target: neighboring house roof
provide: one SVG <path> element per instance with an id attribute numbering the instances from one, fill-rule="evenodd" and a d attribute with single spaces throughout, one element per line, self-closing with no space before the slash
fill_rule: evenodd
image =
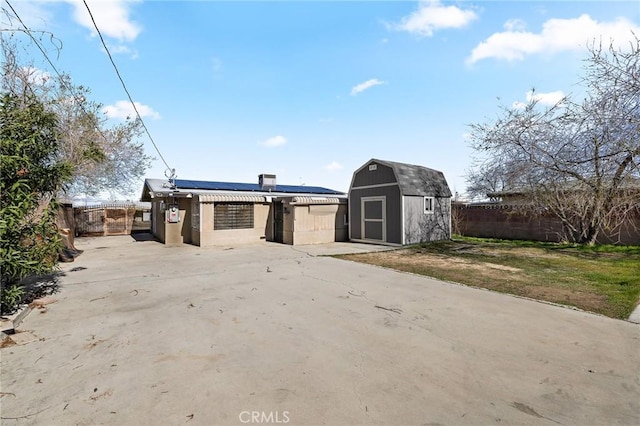
<path id="1" fill-rule="evenodd" d="M 542 193 L 545 191 L 545 187 L 541 185 L 537 187 L 525 188 L 512 188 L 499 191 L 488 192 L 486 197 L 493 198 L 520 197 L 527 197 L 535 191 Z M 576 180 L 570 180 L 570 181 L 555 183 L 555 186 L 550 187 L 551 190 L 569 193 L 582 191 L 587 188 L 587 184 L 584 182 Z M 619 183 L 618 191 L 640 191 L 640 178 L 631 177 L 625 179 Z"/>
<path id="2" fill-rule="evenodd" d="M 305 186 L 278 185 L 272 190 L 262 190 L 259 184 L 226 182 L 186 180 L 176 179 L 173 187 L 167 179 L 145 179 L 143 191 L 141 198 L 142 201 L 149 201 L 156 195 L 166 195 L 170 193 L 176 195 L 190 193 L 199 194 L 203 196 L 222 195 L 226 195 L 228 200 L 239 199 L 258 199 L 267 196 L 273 197 L 282 196 L 295 196 L 299 195 L 312 197 L 317 196 L 325 196 L 330 195 L 336 197 L 346 197 L 345 193 L 321 187 Z"/>
<path id="3" fill-rule="evenodd" d="M 372 159 L 367 163 L 376 162 L 387 166 L 393 169 L 401 191 L 403 195 L 433 196 L 440 197 L 451 197 L 452 194 L 443 173 L 440 171 L 417 165 L 408 164 L 376 159 Z"/>

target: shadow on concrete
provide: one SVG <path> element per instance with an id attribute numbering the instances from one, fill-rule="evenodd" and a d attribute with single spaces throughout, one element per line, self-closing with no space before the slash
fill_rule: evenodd
<path id="1" fill-rule="evenodd" d="M 59 277 L 65 276 L 65 272 L 57 272 L 55 273 L 28 277 L 19 282 L 18 286 L 22 287 L 22 294 L 19 302 L 12 306 L 3 306 L 0 315 L 4 317 L 8 315 L 14 314 L 23 307 L 30 304 L 35 300 L 51 295 L 58 292 L 60 288 Z"/>
<path id="2" fill-rule="evenodd" d="M 157 241 L 155 237 L 149 232 L 138 232 L 134 233 L 131 233 L 131 237 L 137 242 L 152 241 Z"/>

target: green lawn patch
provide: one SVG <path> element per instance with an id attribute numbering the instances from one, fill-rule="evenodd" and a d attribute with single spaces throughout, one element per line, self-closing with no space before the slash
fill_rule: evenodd
<path id="1" fill-rule="evenodd" d="M 615 246 L 611 245 L 591 246 L 537 242 L 456 237 L 452 240 L 418 245 L 393 251 L 336 256 L 341 258 L 429 276 L 435 278 L 546 301 L 568 305 L 614 318 L 627 319 L 637 304 L 640 294 L 640 246 Z"/>

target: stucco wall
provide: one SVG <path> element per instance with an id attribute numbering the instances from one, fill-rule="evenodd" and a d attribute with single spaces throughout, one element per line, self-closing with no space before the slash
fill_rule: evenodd
<path id="1" fill-rule="evenodd" d="M 165 237 L 164 242 L 168 245 L 177 245 L 185 243 L 191 243 L 191 214 L 190 216 L 191 199 L 182 198 L 174 201 L 174 203 L 178 205 L 180 220 L 176 223 L 172 223 L 168 222 L 169 208 L 172 202 L 167 202 L 167 209 L 164 214 L 165 230 Z"/>
<path id="2" fill-rule="evenodd" d="M 285 240 L 285 243 L 297 245 L 326 243 L 347 240 L 347 227 L 344 223 L 344 217 L 347 213 L 347 204 L 331 204 L 327 205 L 317 204 L 313 205 L 295 205 L 291 206 L 291 215 L 293 220 L 286 221 L 291 228 L 287 234 L 288 229 L 285 225 L 285 234 L 290 236 L 290 242 Z"/>
<path id="3" fill-rule="evenodd" d="M 161 242 L 165 243 L 165 234 L 164 213 L 161 209 L 161 200 L 157 199 L 152 201 L 152 234 Z"/>
<path id="4" fill-rule="evenodd" d="M 270 204 L 254 204 L 254 227 L 249 229 L 214 230 L 214 203 L 201 203 L 201 214 L 200 239 L 199 244 L 201 247 L 214 246 L 221 246 L 254 243 L 265 241 L 270 209 Z"/>

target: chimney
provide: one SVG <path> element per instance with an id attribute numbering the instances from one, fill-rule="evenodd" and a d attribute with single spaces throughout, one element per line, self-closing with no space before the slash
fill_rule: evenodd
<path id="1" fill-rule="evenodd" d="M 261 174 L 258 176 L 259 180 L 259 185 L 261 189 L 261 190 L 268 191 L 275 190 L 276 188 L 276 175 L 272 174 Z"/>

